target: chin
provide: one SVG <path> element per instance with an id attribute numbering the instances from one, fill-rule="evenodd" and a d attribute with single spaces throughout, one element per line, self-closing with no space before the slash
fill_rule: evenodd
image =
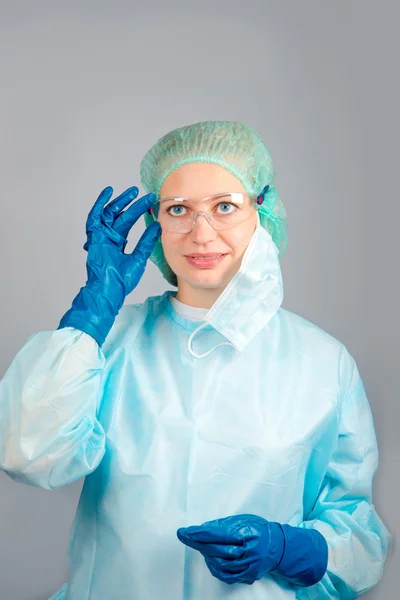
<path id="1" fill-rule="evenodd" d="M 220 279 L 215 279 L 214 281 L 208 280 L 204 278 L 199 278 L 196 280 L 186 278 L 185 280 L 187 284 L 189 284 L 192 288 L 196 289 L 218 289 L 226 286 L 227 281 Z"/>
<path id="2" fill-rule="evenodd" d="M 178 277 L 189 285 L 194 288 L 203 288 L 212 289 L 224 287 L 229 283 L 236 271 L 232 272 L 232 269 L 220 269 L 216 268 L 212 269 L 198 269 L 189 267 L 181 270 L 177 274 Z"/>

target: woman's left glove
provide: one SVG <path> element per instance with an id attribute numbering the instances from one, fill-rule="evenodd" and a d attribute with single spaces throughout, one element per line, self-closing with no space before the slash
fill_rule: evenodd
<path id="1" fill-rule="evenodd" d="M 202 525 L 179 528 L 177 534 L 180 541 L 203 554 L 207 565 L 212 575 L 224 582 L 230 584 L 237 582 L 251 584 L 268 573 L 272 573 L 300 586 L 311 586 L 318 582 L 326 572 L 328 557 L 328 547 L 325 538 L 316 530 L 304 529 L 274 522 L 270 522 L 263 518 L 252 514 L 240 514 L 206 522 Z"/>

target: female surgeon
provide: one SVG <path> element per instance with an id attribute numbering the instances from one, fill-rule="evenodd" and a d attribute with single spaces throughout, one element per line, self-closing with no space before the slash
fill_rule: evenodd
<path id="1" fill-rule="evenodd" d="M 140 191 L 134 186 L 112 201 L 113 188 L 104 188 L 90 212 L 86 223 L 87 280 L 55 330 L 33 334 L 9 366 L 0 387 L 0 467 L 15 481 L 52 490 L 85 477 L 68 549 L 69 578 L 52 600 L 319 600 L 356 598 L 380 580 L 391 536 L 372 504 L 372 480 L 379 460 L 372 414 L 356 363 L 343 344 L 317 326 L 282 307 L 283 289 L 279 258 L 286 246 L 286 214 L 273 183 L 275 175 L 269 151 L 252 127 L 238 122 L 206 121 L 181 127 L 162 136 L 143 158 L 139 174 L 147 194 L 132 203 Z M 137 286 L 150 256 L 173 288 L 140 304 L 123 305 L 127 295 Z M 125 253 L 128 231 L 143 214 L 147 228 L 132 253 Z"/>

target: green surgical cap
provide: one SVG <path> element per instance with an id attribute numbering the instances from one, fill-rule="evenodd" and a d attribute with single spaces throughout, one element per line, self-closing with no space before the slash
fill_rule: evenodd
<path id="1" fill-rule="evenodd" d="M 183 165 L 196 162 L 217 164 L 226 169 L 238 178 L 252 199 L 261 194 L 265 186 L 270 185 L 264 197 L 264 203 L 256 205 L 259 214 L 261 226 L 269 232 L 279 251 L 279 257 L 283 255 L 287 246 L 287 226 L 286 211 L 273 184 L 275 175 L 270 154 L 262 139 L 252 127 L 241 122 L 219 121 L 203 121 L 172 130 L 159 139 L 144 156 L 140 165 L 140 177 L 145 193 L 154 193 L 158 200 L 163 182 L 171 172 Z M 159 238 L 150 257 L 153 263 L 157 265 L 165 279 L 172 285 L 177 286 L 176 276 L 166 261 L 162 247 L 161 238 Z M 146 212 L 144 216 L 147 227 L 153 222 L 153 217 Z"/>

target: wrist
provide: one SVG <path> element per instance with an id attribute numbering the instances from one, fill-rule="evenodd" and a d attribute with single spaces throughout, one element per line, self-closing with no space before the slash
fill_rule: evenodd
<path id="1" fill-rule="evenodd" d="M 284 537 L 284 548 L 281 560 L 277 566 L 273 571 L 273 573 L 284 578 L 290 582 L 303 587 L 314 585 L 320 581 L 326 573 L 328 560 L 328 545 L 323 535 L 315 529 L 304 529 L 300 527 L 294 527 L 284 523 L 281 527 Z"/>
<path id="2" fill-rule="evenodd" d="M 58 329 L 65 327 L 73 327 L 81 330 L 92 336 L 101 346 L 109 332 L 122 305 L 124 298 L 122 294 L 118 299 L 114 294 L 113 300 L 104 294 L 100 286 L 93 284 L 86 284 L 86 286 L 81 288 L 79 292 L 73 301 L 70 309 L 65 313 L 60 322 Z"/>
<path id="3" fill-rule="evenodd" d="M 278 568 L 281 563 L 284 556 L 286 543 L 285 536 L 284 532 L 281 525 L 277 522 L 269 522 L 268 524 L 270 537 L 269 544 L 268 553 L 270 558 L 273 563 L 273 568 L 269 570 L 270 572 L 274 571 Z"/>

